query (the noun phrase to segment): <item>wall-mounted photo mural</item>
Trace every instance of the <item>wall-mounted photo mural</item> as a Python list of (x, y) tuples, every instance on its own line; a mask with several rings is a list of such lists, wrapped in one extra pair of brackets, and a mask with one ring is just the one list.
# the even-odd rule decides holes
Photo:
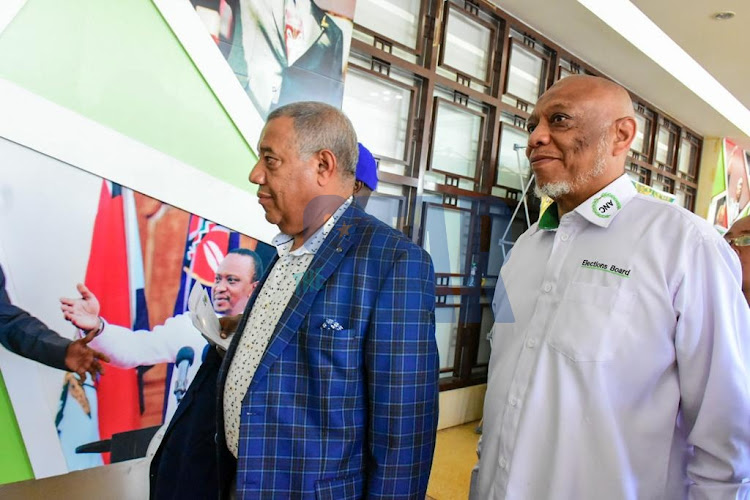
[[(63, 457), (66, 469), (73, 470), (101, 465), (110, 461), (105, 446), (91, 446), (122, 432), (161, 425), (176, 410), (176, 393), (191, 381), (209, 345), (186, 315), (188, 294), (196, 281), (207, 288), (217, 314), (240, 314), (257, 279), (276, 253), (271, 246), (121, 185), (64, 164), (22, 146), (0, 139), (1, 156), (25, 168), (7, 171), (0, 182), (0, 259), (7, 281), (6, 287), (12, 301), (65, 337), (74, 339), (103, 320), (104, 329), (89, 345), (112, 359), (99, 379), (82, 378), (3, 351), (0, 360), (21, 431), (30, 450), (44, 450), (41, 457), (31, 456), (32, 461)], [(174, 365), (181, 357), (189, 361), (182, 381)]]
[(713, 223), (715, 228), (723, 233), (738, 219), (750, 214), (750, 151), (746, 151), (729, 139), (723, 139), (714, 182), (711, 204), (709, 210), (708, 220)]

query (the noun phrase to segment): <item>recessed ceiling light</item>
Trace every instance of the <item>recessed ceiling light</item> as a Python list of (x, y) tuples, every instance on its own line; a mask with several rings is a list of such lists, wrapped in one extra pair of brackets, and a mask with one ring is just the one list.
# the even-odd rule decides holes
[(727, 20), (731, 19), (735, 17), (735, 13), (730, 11), (721, 11), (723, 12), (718, 12), (714, 14), (713, 14), (712, 18), (715, 20)]

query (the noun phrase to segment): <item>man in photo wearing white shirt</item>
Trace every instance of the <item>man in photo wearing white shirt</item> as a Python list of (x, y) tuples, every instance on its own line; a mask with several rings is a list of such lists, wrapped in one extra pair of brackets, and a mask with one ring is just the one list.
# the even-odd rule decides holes
[[(81, 295), (79, 299), (61, 299), (63, 315), (77, 327), (86, 331), (96, 329), (101, 323), (102, 329), (90, 343), (92, 347), (110, 356), (112, 364), (123, 369), (166, 362), (174, 362), (180, 349), (186, 346), (193, 348), (194, 360), (187, 373), (188, 386), (198, 371), (203, 350), (208, 344), (192, 323), (189, 312), (169, 318), (163, 325), (156, 326), (152, 331), (133, 331), (127, 328), (100, 321), (98, 299), (84, 284), (78, 284), (78, 290)], [(257, 253), (247, 249), (238, 248), (230, 251), (217, 267), (215, 283), (211, 293), (214, 310), (221, 315), (234, 315), (242, 313), (260, 277), (255, 270), (262, 268)], [(178, 405), (173, 390), (173, 382), (169, 381), (170, 394), (164, 422), (168, 422)]]
[(501, 272), (500, 287), (495, 296), (496, 315), (484, 413), (484, 432), (478, 450), (480, 458), (472, 484), (473, 499), (556, 499), (733, 498), (750, 493), (750, 386), (748, 382), (750, 314), (741, 291), (740, 265), (736, 255), (708, 223), (680, 207), (638, 194), (623, 169), (636, 129), (632, 102), (624, 88), (601, 78), (574, 75), (556, 83), (539, 100), (528, 122), (529, 135), (527, 154), (536, 177), (536, 191), (556, 201), (518, 240)]

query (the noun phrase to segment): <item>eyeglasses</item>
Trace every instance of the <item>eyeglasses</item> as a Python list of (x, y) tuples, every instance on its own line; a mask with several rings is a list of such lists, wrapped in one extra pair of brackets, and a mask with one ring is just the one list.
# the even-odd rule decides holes
[(744, 235), (733, 238), (724, 238), (730, 246), (737, 247), (746, 247), (750, 246), (750, 234)]

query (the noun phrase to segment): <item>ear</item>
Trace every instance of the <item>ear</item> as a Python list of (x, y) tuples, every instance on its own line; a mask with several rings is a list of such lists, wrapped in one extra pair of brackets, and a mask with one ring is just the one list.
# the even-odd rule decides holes
[(317, 153), (318, 167), (317, 177), (319, 186), (325, 186), (338, 176), (338, 165), (337, 160), (333, 152), (327, 149), (323, 149)]
[(613, 155), (618, 156), (629, 151), (630, 146), (636, 135), (636, 130), (637, 126), (633, 117), (624, 117), (615, 121), (615, 131)]
[(250, 286), (250, 293), (248, 294), (248, 298), (251, 295), (258, 285), (259, 283), (259, 281), (254, 281)]

